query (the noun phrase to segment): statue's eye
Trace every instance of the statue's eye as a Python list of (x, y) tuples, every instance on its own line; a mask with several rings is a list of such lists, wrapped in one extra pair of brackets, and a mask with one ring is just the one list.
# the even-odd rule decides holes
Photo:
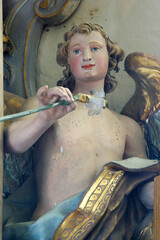
[(76, 49), (73, 51), (75, 55), (79, 54), (80, 53), (80, 49)]
[(98, 51), (100, 49), (98, 47), (95, 47), (91, 48), (91, 51)]

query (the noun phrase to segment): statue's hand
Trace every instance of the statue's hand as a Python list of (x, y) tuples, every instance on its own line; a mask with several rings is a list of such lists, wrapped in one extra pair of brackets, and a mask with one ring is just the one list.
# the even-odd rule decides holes
[(39, 103), (39, 107), (54, 103), (60, 100), (65, 100), (72, 103), (69, 105), (62, 105), (39, 112), (38, 116), (45, 122), (47, 122), (53, 124), (58, 119), (62, 117), (68, 113), (72, 111), (76, 108), (76, 104), (74, 101), (72, 94), (69, 89), (62, 87), (58, 87), (50, 88), (49, 90), (48, 86), (43, 86), (45, 87), (40, 88), (37, 93), (37, 98)]
[(152, 182), (145, 183), (144, 185), (140, 186), (138, 190), (139, 194), (139, 198), (140, 198), (142, 203), (144, 204), (147, 209), (153, 209), (154, 205), (154, 181), (150, 181)]

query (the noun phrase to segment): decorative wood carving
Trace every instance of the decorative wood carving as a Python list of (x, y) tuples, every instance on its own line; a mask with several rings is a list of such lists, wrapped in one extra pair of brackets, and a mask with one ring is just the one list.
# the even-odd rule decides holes
[[(4, 58), (4, 86), (5, 90), (13, 93), (18, 95), (22, 97), (26, 97), (34, 95), (37, 91), (36, 86), (36, 66), (37, 54), (41, 35), (46, 24), (51, 25), (57, 25), (61, 23), (67, 19), (76, 9), (81, 1), (82, 0), (57, 0), (53, 1), (45, 0), (41, 1), (37, 0), (23, 0), (19, 1), (11, 0), (10, 2), (11, 8), (5, 0), (4, 2), (4, 10), (6, 18), (4, 21), (4, 41), (5, 45)], [(12, 52), (7, 50), (12, 47)]]

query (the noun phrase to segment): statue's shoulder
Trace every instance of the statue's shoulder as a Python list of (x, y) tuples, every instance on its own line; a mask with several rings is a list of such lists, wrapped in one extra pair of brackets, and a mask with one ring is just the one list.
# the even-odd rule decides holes
[(113, 113), (119, 122), (121, 126), (125, 129), (127, 129), (125, 130), (133, 133), (131, 134), (141, 131), (140, 129), (141, 129), (139, 124), (132, 118), (129, 117), (125, 115), (114, 112)]

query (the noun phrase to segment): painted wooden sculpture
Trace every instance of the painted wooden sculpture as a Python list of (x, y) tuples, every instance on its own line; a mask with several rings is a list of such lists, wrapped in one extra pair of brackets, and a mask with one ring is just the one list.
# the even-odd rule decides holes
[[(13, 8), (5, 23), (4, 35), (3, 39), (5, 48), (5, 65), (4, 84), (6, 90), (18, 93), (20, 88), (23, 97), (30, 96), (36, 93), (36, 88), (34, 80), (36, 71), (35, 70), (36, 54), (40, 37), (43, 30), (44, 24), (57, 24), (65, 20), (72, 12), (68, 13), (70, 9), (75, 10), (80, 1), (65, 1), (65, 3), (54, 1), (30, 1), (30, 5), (27, 1), (19, 1), (13, 6)], [(136, 86), (135, 94), (122, 110), (123, 114), (131, 117), (137, 121), (142, 127), (144, 131), (148, 145), (148, 150), (150, 158), (155, 159), (160, 159), (159, 153), (160, 149), (159, 144), (159, 96), (159, 59), (144, 53), (132, 53), (125, 59), (125, 68), (129, 75), (135, 80)], [(23, 41), (19, 41), (19, 36), (14, 36), (14, 28), (18, 19), (18, 15), (21, 15), (24, 9), (28, 10), (25, 5), (31, 9), (29, 18), (26, 23), (27, 33), (25, 30)], [(67, 232), (73, 230), (73, 224), (71, 224), (69, 230), (66, 227), (68, 223), (68, 219), (57, 232), (55, 238), (56, 239), (67, 239), (65, 229), (67, 229)], [(84, 214), (77, 215), (79, 212), (74, 212), (73, 215), (78, 216), (77, 221), (82, 223), (84, 215), (88, 214), (85, 199), (81, 203), (80, 208), (85, 210)], [(16, 56), (16, 51), (12, 61), (9, 55), (13, 53), (15, 41), (23, 52), (22, 56)], [(155, 185), (155, 213), (158, 205), (158, 191), (159, 177), (157, 177)], [(159, 214), (155, 214), (155, 234), (154, 239), (159, 240), (157, 218), (159, 221)], [(33, 164), (27, 166), (30, 170), (26, 173), (23, 176), (20, 180), (20, 185), (27, 179), (32, 170)], [(115, 173), (112, 169), (112, 173), (119, 182), (125, 173), (121, 170)], [(153, 229), (152, 221), (146, 231), (141, 234), (141, 239), (144, 239)], [(22, 62), (21, 71), (14, 73), (17, 67), (13, 64), (18, 64), (14, 60), (21, 57), (20, 65)], [(100, 176), (104, 176), (103, 182), (105, 187), (106, 180), (110, 180), (104, 177), (109, 167), (106, 166)], [(95, 234), (99, 231), (98, 228), (103, 226), (100, 224), (96, 229), (96, 233), (91, 232), (90, 238), (96, 239)], [(79, 234), (83, 238), (83, 233), (88, 234), (89, 230), (87, 228)], [(101, 222), (104, 223), (108, 217), (106, 213)], [(16, 81), (20, 82), (17, 90), (15, 83), (15, 75), (16, 77)], [(93, 191), (90, 197), (93, 198), (98, 195)], [(10, 106), (12, 97), (12, 95), (9, 102), (5, 102), (6, 106)], [(93, 220), (91, 216), (92, 224), (95, 224), (94, 220), (100, 219), (98, 217)], [(91, 212), (97, 215), (102, 212), (94, 211)], [(154, 177), (158, 174), (154, 168)], [(16, 99), (17, 103), (21, 102), (22, 99)], [(9, 194), (15, 191), (15, 189), (11, 188), (12, 191), (7, 194)], [(96, 191), (102, 186), (97, 185)], [(63, 154), (63, 148), (60, 148), (61, 154)], [(117, 203), (117, 197), (115, 194), (115, 202)], [(9, 187), (9, 182), (5, 185)], [(156, 168), (159, 163), (156, 162)], [(73, 4), (73, 8), (69, 7)], [(115, 168), (114, 163), (112, 168)], [(148, 178), (151, 178), (145, 173)], [(111, 205), (112, 209), (115, 206)], [(99, 177), (97, 181), (99, 184)], [(91, 200), (90, 204), (94, 202)], [(25, 157), (24, 162), (27, 160)], [(78, 224), (75, 220), (74, 223)], [(16, 167), (20, 167), (17, 164)], [(59, 238), (60, 234), (62, 238)], [(5, 108), (7, 111), (8, 107)], [(66, 11), (68, 6), (68, 11)]]

